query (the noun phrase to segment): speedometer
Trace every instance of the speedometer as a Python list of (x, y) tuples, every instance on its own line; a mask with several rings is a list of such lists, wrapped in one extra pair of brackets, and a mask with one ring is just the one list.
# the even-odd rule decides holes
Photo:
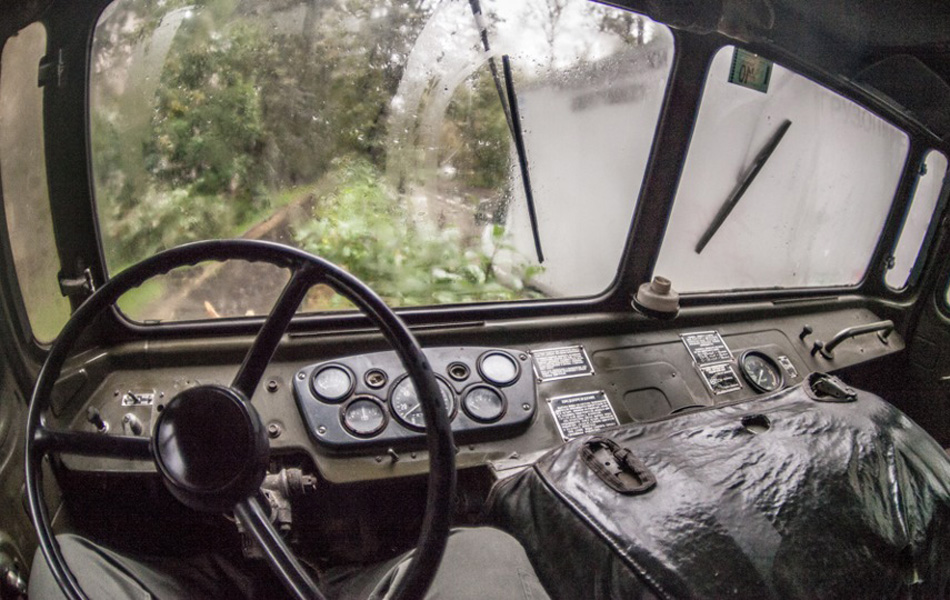
[[(403, 377), (392, 390), (390, 403), (393, 413), (399, 422), (412, 429), (423, 430), (425, 425), (421, 403), (412, 380), (408, 377)], [(450, 387), (441, 379), (437, 378), (438, 383), (444, 405), (450, 421), (455, 415), (456, 408), (454, 394)]]

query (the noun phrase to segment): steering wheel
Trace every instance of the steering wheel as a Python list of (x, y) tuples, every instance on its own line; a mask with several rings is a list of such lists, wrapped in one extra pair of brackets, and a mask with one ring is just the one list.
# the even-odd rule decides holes
[[(49, 351), (34, 388), (28, 412), (25, 457), (26, 489), (32, 522), (38, 534), (39, 545), (55, 579), (67, 598), (78, 600), (87, 598), (67, 565), (51, 529), (47, 507), (43, 499), (41, 459), (47, 454), (56, 452), (117, 458), (153, 460), (167, 489), (181, 502), (198, 511), (221, 512), (231, 510), (260, 546), (272, 569), (293, 596), (300, 599), (323, 599), (322, 593), (275, 529), (258, 497), (268, 461), (269, 445), (264, 425), (250, 400), (296, 310), (312, 285), (325, 283), (352, 302), (375, 323), (398, 354), (421, 397), (430, 462), (425, 515), (415, 555), (395, 593), (402, 600), (421, 598), (431, 583), (446, 547), (456, 478), (452, 432), (435, 376), (417, 341), (402, 322), (369, 287), (339, 267), (303, 251), (270, 242), (247, 240), (214, 240), (183, 245), (155, 255), (128, 268), (105, 283), (76, 310)], [(125, 293), (154, 276), (204, 261), (230, 259), (264, 262), (290, 269), (291, 277), (251, 345), (230, 386), (208, 384), (186, 389), (169, 401), (157, 419), (150, 438), (53, 429), (44, 422), (54, 385), (73, 345), (93, 319)]]

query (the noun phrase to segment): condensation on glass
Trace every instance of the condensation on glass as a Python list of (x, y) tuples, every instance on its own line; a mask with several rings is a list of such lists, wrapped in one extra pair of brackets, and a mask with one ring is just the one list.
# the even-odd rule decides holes
[[(864, 277), (890, 209), (910, 144), (904, 133), (854, 103), (779, 65), (774, 65), (766, 93), (728, 82), (734, 47), (725, 47), (716, 54), (711, 66), (683, 174), (654, 273), (671, 279), (676, 290), (687, 292), (852, 285), (859, 283)], [(697, 243), (765, 146), (786, 120), (792, 121), (786, 133), (744, 195), (702, 251), (697, 253)]]
[(891, 288), (897, 290), (904, 289), (910, 282), (911, 276), (926, 241), (931, 233), (933, 217), (944, 188), (948, 162), (946, 157), (938, 151), (932, 150), (925, 157), (918, 175), (911, 203), (905, 218), (893, 255), (893, 265), (885, 274), (885, 282)]
[[(586, 0), (532, 1), (482, 0), (483, 20), (476, 20), (469, 2), (385, 2), (327, 0), (248, 4), (116, 1), (103, 13), (94, 35), (90, 101), (94, 183), (104, 254), (111, 274), (162, 249), (196, 239), (238, 237), (279, 241), (319, 254), (363, 279), (393, 306), (410, 306), (596, 295), (614, 281), (641, 185), (673, 55), (672, 35), (665, 27), (632, 13)], [(205, 315), (240, 316), (264, 303), (236, 304), (226, 284), (203, 268), (153, 284), (124, 309), (136, 320), (166, 320)], [(511, 126), (522, 129), (545, 262), (538, 262)], [(509, 123), (502, 56), (509, 56), (521, 120)], [(302, 310), (319, 311), (348, 307), (322, 290), (310, 294)], [(168, 297), (201, 299), (200, 305), (171, 314), (161, 309)], [(479, 25), (486, 26), (487, 50)]]
[(58, 285), (59, 260), (55, 245), (46, 178), (42, 117), (43, 91), (37, 84), (37, 66), (46, 51), (46, 31), (42, 24), (34, 23), (10, 38), (3, 47), (0, 71), (0, 167), (6, 222), (19, 286), (34, 337), (41, 342), (52, 342), (70, 315), (70, 303), (62, 295)]

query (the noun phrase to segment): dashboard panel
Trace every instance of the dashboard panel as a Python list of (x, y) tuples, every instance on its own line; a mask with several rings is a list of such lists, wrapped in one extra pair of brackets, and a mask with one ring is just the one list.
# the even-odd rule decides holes
[[(351, 356), (309, 365), (299, 370), (294, 377), (294, 396), (312, 439), (320, 446), (337, 451), (354, 451), (381, 446), (422, 446), (425, 438), (425, 426), (419, 397), (396, 353), (390, 351)], [(516, 350), (480, 347), (454, 347), (450, 348), (429, 348), (424, 351), (435, 373), (455, 436), (460, 441), (496, 439), (516, 435), (530, 425), (537, 406), (537, 396), (526, 353)]]
[[(811, 371), (836, 372), (902, 352), (905, 343), (896, 332), (885, 338), (868, 332), (844, 341), (829, 359), (814, 348), (847, 328), (864, 327), (889, 316), (861, 307), (842, 307), (835, 310), (783, 309), (777, 316), (730, 321), (713, 316), (679, 318), (675, 326), (640, 319), (556, 318), (514, 322), (502, 321), (416, 333), (448, 398), (460, 469), (490, 465), (498, 474), (522, 468), (569, 437), (586, 430), (662, 418), (684, 411), (763, 396), (771, 390), (800, 384)], [(269, 432), (272, 457), (305, 457), (328, 482), (347, 483), (420, 475), (429, 469), (422, 425), (411, 387), (405, 384), (404, 367), (375, 332), (287, 336), (252, 400)], [(218, 339), (212, 343), (152, 342), (76, 358), (57, 386), (53, 414), (61, 426), (91, 432), (98, 430), (89, 420), (89, 409), (95, 409), (112, 433), (149, 435), (162, 406), (182, 391), (200, 383), (229, 384), (247, 348), (249, 339)], [(154, 471), (151, 462), (64, 455), (64, 463), (71, 469), (126, 473)], [(314, 376), (327, 375), (315, 389)], [(129, 426), (136, 421), (141, 425), (137, 434)], [(350, 424), (343, 417), (352, 408)]]

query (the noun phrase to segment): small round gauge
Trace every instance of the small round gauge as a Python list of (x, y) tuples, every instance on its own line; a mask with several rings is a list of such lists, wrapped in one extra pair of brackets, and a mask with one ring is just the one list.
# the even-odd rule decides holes
[(750, 350), (741, 355), (738, 362), (741, 373), (753, 389), (761, 393), (773, 392), (783, 387), (784, 383), (784, 378), (779, 367), (773, 359), (760, 351)]
[(341, 412), (341, 420), (345, 428), (351, 433), (360, 437), (371, 437), (384, 429), (387, 423), (387, 417), (382, 405), (370, 396), (358, 396), (344, 406)]
[(316, 396), (322, 400), (335, 403), (343, 400), (352, 392), (355, 380), (349, 370), (340, 365), (329, 365), (315, 372), (311, 380), (311, 387)]
[(506, 400), (499, 391), (487, 386), (478, 385), (471, 388), (465, 393), (462, 403), (466, 413), (474, 420), (486, 423), (496, 421), (504, 415), (506, 410)]
[(479, 372), (485, 380), (496, 385), (505, 386), (512, 384), (517, 380), (520, 374), (520, 369), (518, 364), (515, 359), (505, 352), (497, 351), (492, 351), (482, 355), (479, 360), (478, 365)]
[[(393, 388), (390, 399), (390, 403), (394, 414), (399, 422), (413, 429), (422, 430), (426, 427), (420, 400), (412, 380), (407, 376), (401, 379)], [(450, 420), (454, 419), (456, 408), (454, 394), (449, 386), (441, 378), (437, 379), (446, 411)]]

